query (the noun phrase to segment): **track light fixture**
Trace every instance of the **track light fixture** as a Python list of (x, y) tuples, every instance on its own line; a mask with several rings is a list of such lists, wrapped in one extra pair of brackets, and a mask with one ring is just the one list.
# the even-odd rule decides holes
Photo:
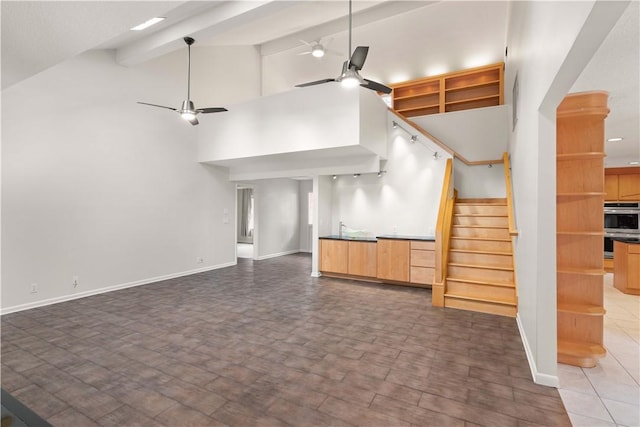
[(358, 178), (360, 175), (360, 173), (354, 173), (353, 176), (353, 178)]
[[(395, 121), (392, 121), (392, 125), (393, 129), (401, 128), (403, 131), (410, 135), (410, 143), (414, 143), (418, 141), (418, 136), (417, 134), (413, 134), (408, 130)], [(439, 157), (439, 153), (426, 144), (423, 144), (426, 148), (433, 152), (433, 157), (436, 161)]]
[(332, 175), (332, 179), (335, 180), (337, 179), (337, 175), (333, 174), (335, 175)]
[(381, 170), (377, 173), (377, 177), (379, 177), (379, 178), (383, 176), (383, 175), (387, 173), (387, 171), (385, 170)]

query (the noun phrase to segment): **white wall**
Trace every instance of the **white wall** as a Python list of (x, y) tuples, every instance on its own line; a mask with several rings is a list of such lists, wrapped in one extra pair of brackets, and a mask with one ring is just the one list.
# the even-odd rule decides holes
[(509, 134), (509, 110), (507, 105), (482, 108), (416, 117), (412, 118), (415, 123), (428, 130), (430, 134), (437, 138), (469, 161), (477, 161), (501, 159), (508, 146)]
[(300, 220), (299, 211), (300, 197), (298, 181), (289, 179), (267, 179), (249, 182), (254, 189), (255, 217), (257, 224), (257, 232), (254, 242), (254, 259), (265, 259), (286, 254), (299, 252), (300, 246)]
[[(339, 222), (343, 221), (350, 229), (364, 231), (371, 236), (394, 233), (408, 235), (434, 235), (446, 161), (450, 156), (442, 151), (425, 137), (419, 136), (420, 143), (409, 143), (410, 136), (400, 129), (392, 129), (389, 118), (389, 141), (386, 165), (383, 161), (383, 169), (388, 172), (379, 178), (376, 174), (364, 174), (357, 178), (350, 175), (340, 175), (337, 179), (332, 181), (333, 193), (333, 205), (331, 225), (332, 234), (339, 233)], [(433, 157), (433, 152), (424, 145), (439, 150), (440, 158), (436, 161)]]
[(534, 378), (537, 383), (557, 386), (556, 303), (555, 188), (555, 109), (608, 32), (624, 8), (624, 2), (585, 2), (511, 2), (507, 41), (509, 54), (507, 60), (505, 78), (506, 102), (513, 107), (512, 90), (516, 73), (519, 81), (518, 110), (518, 123), (510, 138), (510, 145), (515, 211), (519, 233), (515, 246), (519, 298), (518, 321)]
[(506, 190), (504, 170), (504, 166), (501, 162), (490, 166), (486, 165), (477, 165), (469, 166), (455, 158), (453, 167), (454, 175), (454, 187), (458, 192), (458, 198), (506, 198)]
[(312, 252), (312, 226), (310, 226), (308, 222), (309, 214), (309, 202), (308, 204), (309, 193), (313, 193), (313, 182), (310, 178), (309, 180), (299, 180), (299, 219), (300, 217), (299, 226), (299, 240), (300, 238), (299, 248), (301, 252)]
[[(235, 186), (229, 183), (224, 172), (197, 163), (195, 142), (198, 127), (189, 126), (171, 111), (135, 104), (137, 100), (175, 106), (185, 97), (186, 71), (185, 62), (170, 55), (136, 68), (124, 68), (115, 64), (112, 51), (93, 51), (51, 68), (2, 92), (2, 310), (6, 312), (72, 297), (234, 263), (234, 243)], [(209, 49), (208, 53), (218, 67), (205, 73), (226, 82), (209, 91), (194, 92), (195, 105), (223, 102), (258, 94), (259, 76), (237, 75), (238, 65), (223, 66), (225, 52)], [(258, 58), (254, 49), (239, 56)], [(30, 293), (31, 283), (38, 283), (38, 293)], [(71, 284), (75, 275), (80, 285), (74, 289)], [(194, 78), (202, 72), (195, 66)]]
[(313, 181), (314, 205), (314, 224), (318, 224), (313, 228), (312, 251), (312, 276), (317, 277), (320, 275), (319, 270), (319, 237), (331, 234), (332, 230), (332, 213), (334, 209), (333, 203), (332, 190), (333, 183), (331, 176), (314, 176)]

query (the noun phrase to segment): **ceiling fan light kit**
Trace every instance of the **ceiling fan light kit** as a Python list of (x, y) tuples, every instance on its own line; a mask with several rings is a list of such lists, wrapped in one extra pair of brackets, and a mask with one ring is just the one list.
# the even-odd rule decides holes
[(187, 99), (182, 102), (180, 109), (154, 104), (142, 102), (137, 102), (140, 104), (169, 109), (178, 112), (183, 119), (193, 125), (198, 125), (197, 115), (201, 113), (205, 114), (228, 111), (225, 107), (211, 107), (196, 109), (194, 104), (190, 99), (190, 86), (191, 64), (191, 51), (190, 53), (191, 45), (196, 41), (190, 37), (184, 37), (184, 41), (188, 47), (188, 71), (187, 94)]
[[(329, 78), (296, 85), (296, 87), (304, 87), (332, 82), (337, 82), (341, 83), (343, 87), (351, 88), (359, 85), (368, 89), (387, 94), (391, 93), (392, 89), (383, 84), (363, 78), (359, 73), (364, 65), (368, 52), (369, 46), (358, 46), (353, 52), (348, 60), (343, 63), (342, 72), (337, 78)], [(349, 30), (348, 53), (351, 53), (352, 29), (352, 0), (349, 0)]]

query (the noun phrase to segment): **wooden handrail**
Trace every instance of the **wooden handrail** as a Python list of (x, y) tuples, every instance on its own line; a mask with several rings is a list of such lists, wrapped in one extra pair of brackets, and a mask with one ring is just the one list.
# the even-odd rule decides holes
[(486, 165), (503, 163), (503, 158), (500, 159), (488, 160), (470, 161), (460, 154), (448, 146), (436, 137), (431, 134), (426, 130), (414, 122), (408, 119), (392, 108), (388, 109), (401, 120), (432, 141), (446, 152), (463, 162), (464, 164), (469, 166)]
[(434, 281), (432, 285), (432, 305), (443, 307), (444, 303), (445, 284), (449, 241), (454, 201), (453, 170), (453, 160), (448, 158), (445, 168), (445, 174), (442, 189), (436, 227), (435, 246), (435, 270)]
[(508, 220), (509, 233), (511, 237), (519, 235), (515, 225), (513, 206), (512, 185), (511, 180), (510, 167), (509, 156), (507, 152), (504, 152), (503, 155), (504, 171), (505, 175), (506, 195), (507, 202)]

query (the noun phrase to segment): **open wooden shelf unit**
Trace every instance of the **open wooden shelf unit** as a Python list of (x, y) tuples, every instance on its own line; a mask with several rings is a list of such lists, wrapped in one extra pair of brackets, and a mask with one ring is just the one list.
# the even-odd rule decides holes
[(604, 232), (602, 210), (605, 193), (604, 186), (604, 120), (608, 113), (606, 92), (588, 92), (568, 95), (557, 109), (557, 149), (556, 192), (557, 205), (556, 218), (557, 276), (557, 333), (559, 362), (584, 367), (594, 367), (597, 359), (606, 354), (603, 344), (603, 319), (605, 312), (603, 305), (603, 286), (604, 264), (602, 254)]
[(500, 62), (495, 64), (429, 77), (418, 79), (391, 85), (392, 89), (393, 108), (402, 115), (410, 117), (501, 105), (503, 104), (504, 63)]

